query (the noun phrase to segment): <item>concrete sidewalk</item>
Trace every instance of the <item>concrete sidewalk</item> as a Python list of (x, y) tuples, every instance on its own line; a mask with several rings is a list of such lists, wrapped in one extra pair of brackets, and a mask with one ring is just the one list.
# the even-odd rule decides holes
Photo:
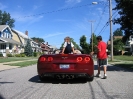
[(3, 65), (3, 63), (0, 63), (0, 71), (11, 69), (18, 68), (21, 66), (15, 66)]
[(36, 59), (31, 59), (33, 60), (29, 60), (17, 61), (8, 62), (0, 63), (0, 71), (9, 70), (10, 69), (19, 68), (21, 66), (16, 66), (4, 65), (5, 64), (16, 63), (20, 62), (29, 61), (38, 60)]

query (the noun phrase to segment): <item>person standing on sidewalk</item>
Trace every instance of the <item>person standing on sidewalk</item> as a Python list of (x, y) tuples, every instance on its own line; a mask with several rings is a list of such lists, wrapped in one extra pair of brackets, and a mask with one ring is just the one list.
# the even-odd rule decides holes
[(107, 69), (107, 52), (106, 51), (107, 47), (106, 43), (102, 41), (102, 37), (100, 36), (97, 37), (98, 45), (96, 46), (97, 50), (97, 54), (98, 68), (98, 72), (96, 76), (99, 77), (101, 77), (100, 71), (100, 67), (102, 67), (103, 65), (104, 74), (103, 78), (106, 79), (107, 77), (106, 71)]

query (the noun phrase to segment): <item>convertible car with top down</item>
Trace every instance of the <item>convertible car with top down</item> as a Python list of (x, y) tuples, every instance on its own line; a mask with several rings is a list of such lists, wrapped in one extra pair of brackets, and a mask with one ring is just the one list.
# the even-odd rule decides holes
[(42, 55), (38, 58), (37, 67), (38, 74), (39, 78), (41, 81), (45, 80), (45, 78), (49, 78), (62, 79), (71, 79), (80, 78), (84, 78), (88, 81), (93, 81), (94, 75), (94, 65), (93, 60), (90, 55), (86, 54), (49, 54), (47, 55)]

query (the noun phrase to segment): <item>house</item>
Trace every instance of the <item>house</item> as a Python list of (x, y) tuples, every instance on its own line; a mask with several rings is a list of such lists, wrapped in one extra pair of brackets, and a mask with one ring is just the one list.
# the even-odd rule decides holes
[(125, 47), (124, 45), (125, 50), (133, 53), (133, 36), (132, 34), (126, 42)]
[(23, 53), (24, 51), (24, 47), (26, 46), (28, 38), (29, 39), (30, 39), (32, 50), (33, 48), (33, 52), (42, 52), (40, 44), (39, 44), (28, 37), (28, 31), (27, 31), (24, 33), (20, 32), (20, 31), (13, 29), (12, 29), (7, 25), (0, 25), (0, 51), (3, 55), (5, 58), (7, 55), (8, 54), (16, 54)]
[[(124, 36), (113, 36), (113, 40), (120, 39), (124, 38), (122, 37)], [(112, 43), (111, 42), (109, 39), (107, 42), (107, 46), (108, 46)]]
[(13, 53), (17, 53), (18, 51), (18, 46), (22, 45), (21, 44), (21, 43), (13, 39), (13, 34), (10, 27), (7, 25), (0, 25), (0, 51), (3, 55), (4, 57), (8, 54)]
[(124, 37), (122, 36), (113, 36), (114, 41), (115, 40), (118, 39), (122, 39)]
[(41, 46), (42, 52), (46, 54), (52, 54), (57, 48), (54, 46), (48, 44), (48, 42), (44, 43), (43, 41), (41, 44)]
[(28, 38), (30, 40), (31, 44), (31, 45), (33, 52), (41, 52), (41, 48), (40, 44), (36, 42), (29, 38), (28, 33), (28, 31), (25, 31), (25, 33), (23, 33), (17, 30), (12, 29), (12, 31), (14, 34), (13, 39), (19, 42), (21, 42), (20, 51), (20, 52), (24, 52), (24, 47), (26, 46)]

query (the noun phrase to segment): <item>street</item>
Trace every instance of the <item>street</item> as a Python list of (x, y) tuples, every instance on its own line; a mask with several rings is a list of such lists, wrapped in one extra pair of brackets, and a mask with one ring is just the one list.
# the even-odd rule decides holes
[[(12, 69), (10, 70), (0, 71), (0, 99), (133, 99), (133, 72), (128, 70), (123, 69), (118, 67), (110, 66), (108, 66), (108, 73), (107, 71), (108, 78), (106, 79), (96, 78), (96, 76), (92, 82), (87, 82), (82, 79), (74, 81), (57, 81), (51, 80), (44, 82), (40, 82), (38, 78), (37, 73), (36, 65), (32, 65), (34, 66), (28, 66), (28, 67)], [(97, 72), (96, 67), (95, 69), (95, 75)], [(100, 73), (103, 74), (103, 71)]]

